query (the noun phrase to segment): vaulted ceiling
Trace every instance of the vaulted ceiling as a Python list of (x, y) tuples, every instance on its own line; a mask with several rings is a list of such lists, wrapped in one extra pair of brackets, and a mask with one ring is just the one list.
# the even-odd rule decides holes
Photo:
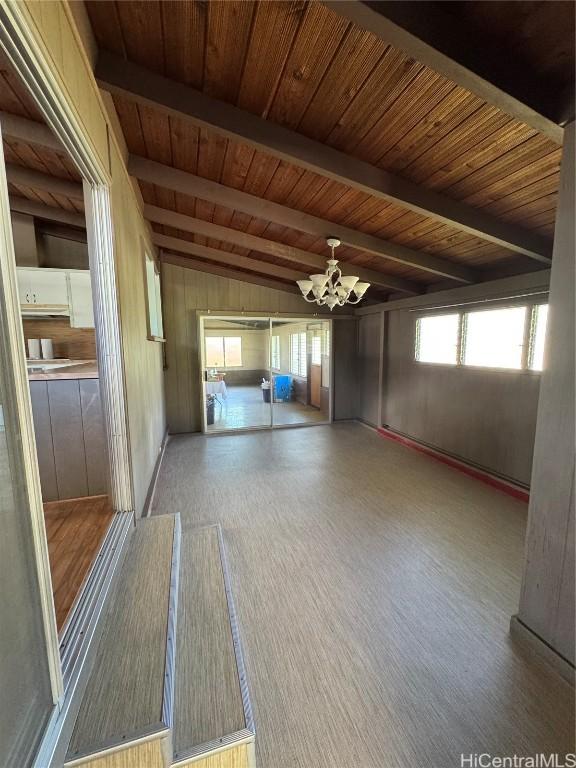
[[(110, 91), (131, 158), (130, 171), (138, 180), (158, 246), (206, 265), (225, 262), (249, 273), (270, 276), (285, 284), (319, 266), (328, 254), (324, 238), (334, 233), (344, 241), (337, 254), (348, 270), (369, 278), (371, 299), (490, 279), (500, 275), (541, 269), (549, 264), (559, 177), (561, 130), (549, 117), (552, 107), (535, 119), (499, 98), (499, 93), (460, 79), (457, 66), (448, 73), (422, 48), (422, 64), (385, 19), (383, 23), (363, 15), (370, 6), (416, 6), (423, 14), (450, 13), (450, 25), (459, 25), (468, 37), (493, 41), (494, 49), (484, 55), (514, 60), (510, 67), (521, 86), (531, 79), (534, 94), (565, 91), (573, 86), (573, 4), (561, 2), (441, 3), (193, 2), (89, 2), (85, 5), (100, 53), (95, 73), (102, 88)], [(79, 178), (72, 165), (55, 150), (8, 139), (5, 143), (7, 162), (74, 182)], [(65, 185), (51, 191), (15, 168), (9, 185), (12, 195), (75, 212), (82, 204)], [(34, 120), (41, 118), (0, 61), (4, 79), (0, 95), (0, 109)], [(520, 62), (525, 78), (516, 74)]]

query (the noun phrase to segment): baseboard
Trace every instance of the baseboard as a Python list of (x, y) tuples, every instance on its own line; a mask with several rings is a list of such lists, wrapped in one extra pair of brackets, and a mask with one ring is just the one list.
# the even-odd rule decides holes
[[(395, 441), (422, 453), (446, 465), (494, 488), (518, 500), (528, 503), (530, 498), (528, 490), (522, 487), (469, 463), (451, 456), (409, 437), (385, 427), (374, 427), (381, 437)], [(373, 426), (364, 422), (365, 426)]]
[(540, 657), (574, 687), (576, 673), (575, 668), (569, 661), (562, 656), (536, 634), (525, 624), (521, 620), (517, 615), (512, 615), (510, 622), (510, 634), (513, 639), (522, 642), (524, 646)]
[(154, 468), (143, 507), (142, 513), (141, 517), (145, 518), (149, 516), (156, 487), (157, 480), (164, 455), (166, 446), (170, 438), (169, 432), (167, 430), (164, 435), (158, 456)]

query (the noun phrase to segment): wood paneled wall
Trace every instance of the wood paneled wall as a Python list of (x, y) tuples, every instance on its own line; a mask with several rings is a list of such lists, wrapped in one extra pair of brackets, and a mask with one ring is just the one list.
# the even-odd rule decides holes
[(519, 613), (520, 620), (571, 664), (575, 663), (575, 370), (575, 243), (574, 220), (575, 190), (575, 123), (565, 130), (559, 210), (556, 227), (549, 299), (549, 324), (545, 352), (545, 369), (543, 373), (539, 404), (526, 545), (526, 559)]
[[(163, 298), (166, 339), (166, 362), (165, 381), (168, 430), (172, 433), (194, 432), (201, 430), (199, 375), (197, 310), (246, 312), (289, 313), (296, 317), (306, 316), (307, 307), (298, 295), (197, 271), (165, 262), (162, 267)], [(350, 418), (354, 415), (347, 397), (354, 399), (354, 367), (350, 355), (355, 356), (355, 321), (337, 320), (333, 325), (335, 356), (335, 380), (341, 388), (342, 394), (335, 409), (334, 418)]]
[(96, 345), (95, 330), (90, 328), (71, 328), (68, 316), (60, 318), (37, 318), (23, 319), (23, 329), (26, 342), (31, 338), (36, 339), (49, 338), (53, 340), (54, 357), (86, 360), (96, 360)]
[(144, 273), (142, 266), (143, 247), (154, 253), (149, 228), (142, 216), (141, 205), (127, 172), (125, 147), (118, 145), (115, 140), (114, 127), (106, 111), (92, 71), (92, 67), (68, 4), (64, 2), (38, 3), (22, 5), (31, 31), (39, 48), (45, 47), (55, 73), (59, 77), (71, 111), (75, 115), (88, 143), (93, 147), (103, 168), (108, 170), (112, 179), (111, 202), (123, 349), (132, 472), (136, 512), (141, 512), (165, 431), (165, 416), (162, 365), (162, 344), (147, 340)]
[(396, 430), (462, 459), (479, 465), (491, 471), (527, 485), (530, 481), (540, 379), (540, 375), (522, 372), (422, 364), (414, 362), (414, 349), (416, 313), (399, 310), (386, 314), (387, 324), (383, 407), (382, 422)]

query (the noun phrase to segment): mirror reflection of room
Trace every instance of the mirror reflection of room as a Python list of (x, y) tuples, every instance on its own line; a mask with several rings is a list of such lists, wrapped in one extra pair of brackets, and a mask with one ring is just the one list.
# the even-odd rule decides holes
[(330, 421), (330, 322), (305, 319), (270, 320), (266, 318), (244, 318), (204, 319), (204, 400), (206, 432), (319, 423)]
[(204, 378), (206, 418), (206, 428), (208, 432), (223, 430), (271, 426), (271, 403), (263, 396), (262, 383), (269, 378), (269, 320), (250, 318), (204, 320), (204, 357), (205, 365)]
[(330, 321), (286, 320), (274, 321), (272, 323), (271, 346), (271, 365), (274, 411), (274, 424), (279, 425), (318, 423), (329, 420), (330, 364)]

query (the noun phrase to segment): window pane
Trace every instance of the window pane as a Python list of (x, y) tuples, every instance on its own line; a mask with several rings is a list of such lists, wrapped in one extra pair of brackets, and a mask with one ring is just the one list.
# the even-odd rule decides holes
[(459, 315), (454, 313), (449, 315), (433, 316), (421, 318), (417, 321), (417, 335), (416, 360), (420, 362), (451, 364), (457, 364), (457, 354), (459, 323)]
[(211, 337), (207, 336), (205, 339), (206, 351), (206, 367), (224, 367), (224, 360), (223, 337)]
[(317, 335), (312, 338), (311, 361), (312, 365), (321, 365), (321, 356), (322, 340), (320, 335)]
[(532, 342), (531, 362), (530, 367), (532, 370), (543, 371), (544, 351), (548, 313), (548, 304), (535, 307), (535, 325), (533, 333)]
[(306, 359), (306, 332), (302, 332), (300, 335), (299, 362), (299, 375), (302, 377), (306, 377), (307, 372)]
[(280, 338), (277, 334), (272, 336), (271, 351), (271, 367), (275, 369), (280, 369)]
[(298, 365), (299, 359), (299, 334), (290, 334), (290, 372), (295, 375), (299, 375), (299, 369)]
[(516, 307), (512, 308), (473, 312), (466, 315), (466, 332), (464, 342), (464, 364), (471, 366), (520, 369), (522, 365), (522, 358), (526, 312), (526, 307)]
[(224, 337), (224, 349), (225, 367), (242, 367), (242, 342), (241, 337)]

